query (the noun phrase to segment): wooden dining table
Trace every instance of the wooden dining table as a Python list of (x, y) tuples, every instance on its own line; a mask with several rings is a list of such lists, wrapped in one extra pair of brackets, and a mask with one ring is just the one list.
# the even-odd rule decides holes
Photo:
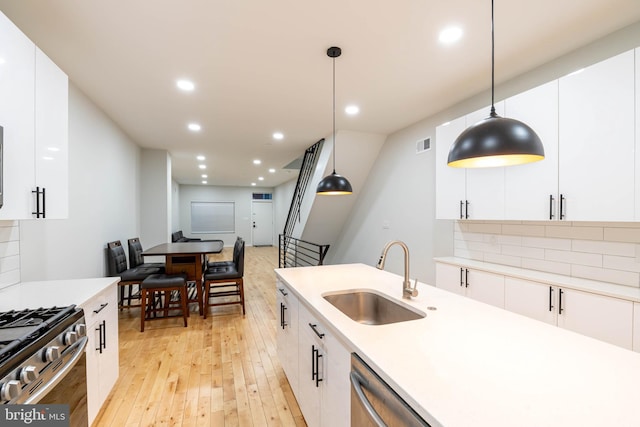
[(186, 273), (188, 282), (194, 282), (196, 290), (194, 299), (190, 297), (188, 303), (197, 302), (200, 315), (203, 315), (203, 289), (202, 285), (203, 267), (206, 254), (213, 253), (220, 253), (223, 249), (225, 243), (221, 240), (213, 240), (209, 241), (201, 241), (179, 242), (165, 243), (154, 246), (142, 252), (142, 256), (164, 256), (166, 274), (173, 274)]

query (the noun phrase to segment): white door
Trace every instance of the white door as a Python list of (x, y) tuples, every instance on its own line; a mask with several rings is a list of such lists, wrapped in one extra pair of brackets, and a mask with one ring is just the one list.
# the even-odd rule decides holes
[(273, 246), (273, 213), (272, 202), (269, 200), (254, 200), (252, 203), (252, 238), (253, 246)]

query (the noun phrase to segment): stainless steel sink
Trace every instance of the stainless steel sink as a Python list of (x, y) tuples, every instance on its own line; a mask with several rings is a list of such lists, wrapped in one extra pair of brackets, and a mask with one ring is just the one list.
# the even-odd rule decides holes
[(415, 320), (423, 318), (427, 315), (420, 311), (395, 301), (377, 293), (365, 290), (350, 291), (323, 295), (323, 298), (333, 305), (343, 313), (353, 320), (360, 323), (371, 325), (380, 325)]

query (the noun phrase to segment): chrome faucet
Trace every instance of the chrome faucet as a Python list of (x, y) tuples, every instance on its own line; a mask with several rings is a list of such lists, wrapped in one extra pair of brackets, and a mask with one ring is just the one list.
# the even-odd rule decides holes
[(401, 241), (395, 240), (387, 243), (383, 249), (382, 253), (376, 266), (376, 268), (382, 270), (384, 266), (387, 254), (387, 253), (392, 246), (397, 244), (397, 245), (401, 246), (404, 252), (404, 277), (402, 295), (403, 298), (409, 299), (418, 295), (418, 291), (416, 288), (417, 284), (417, 280), (416, 278), (412, 289), (411, 283), (409, 277), (409, 250), (406, 244)]

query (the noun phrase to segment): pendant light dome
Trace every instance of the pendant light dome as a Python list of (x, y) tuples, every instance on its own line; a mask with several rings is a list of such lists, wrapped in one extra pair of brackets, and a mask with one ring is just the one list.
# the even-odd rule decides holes
[(352, 194), (352, 187), (348, 179), (336, 173), (335, 168), (336, 137), (335, 114), (335, 59), (341, 55), (341, 49), (338, 47), (330, 47), (327, 51), (327, 55), (333, 59), (333, 154), (333, 173), (323, 178), (318, 185), (316, 192), (320, 195), (347, 195)]
[(544, 148), (539, 137), (531, 127), (515, 119), (501, 117), (496, 114), (494, 104), (494, 53), (495, 49), (494, 32), (494, 0), (491, 1), (491, 25), (492, 51), (491, 64), (492, 68), (491, 95), (491, 109), (489, 117), (468, 128), (460, 134), (451, 147), (448, 157), (448, 165), (452, 167), (472, 168), (508, 166), (534, 162), (544, 159)]

